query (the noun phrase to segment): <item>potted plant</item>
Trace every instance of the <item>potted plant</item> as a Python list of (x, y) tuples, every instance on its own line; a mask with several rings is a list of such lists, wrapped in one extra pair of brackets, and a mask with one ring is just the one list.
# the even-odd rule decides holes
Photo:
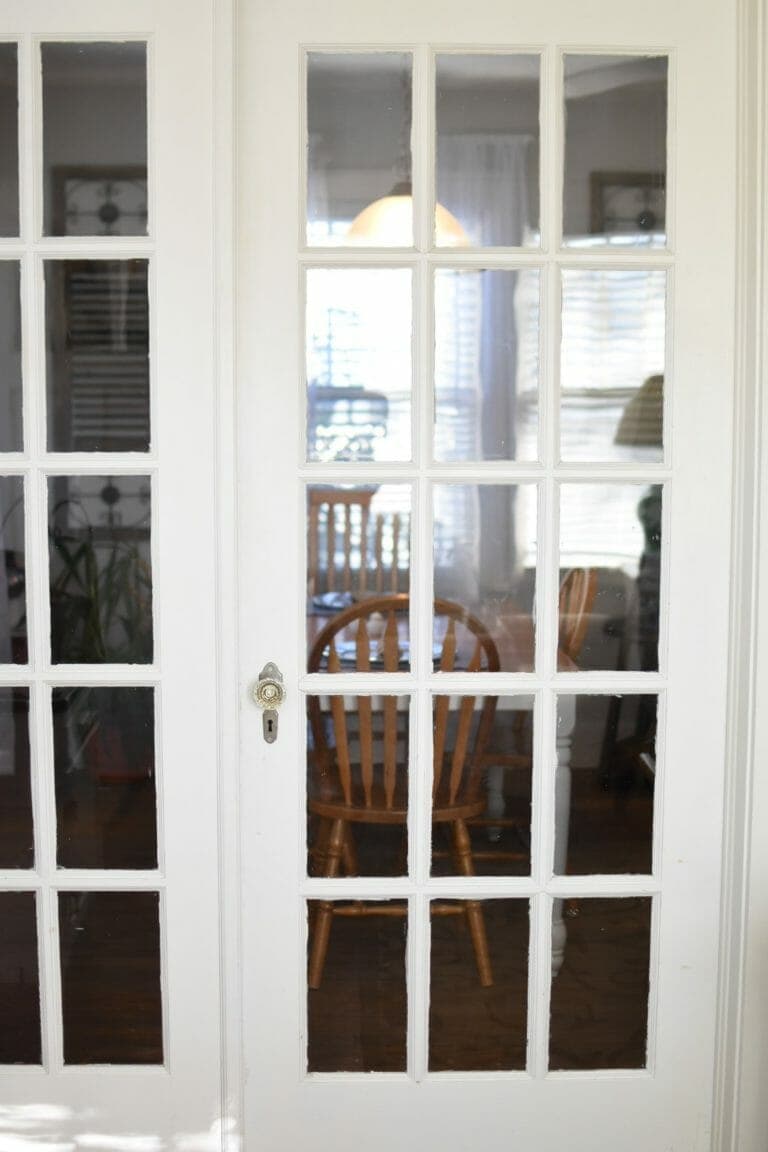
[[(50, 541), (51, 585), (51, 642), (53, 663), (104, 664), (150, 664), (153, 656), (151, 569), (148, 554), (148, 529), (99, 528), (87, 523), (73, 527), (60, 527), (60, 510), (67, 501), (55, 506)], [(77, 689), (67, 703), (76, 735), (75, 743), (91, 773), (100, 783), (137, 781), (153, 775), (153, 719), (147, 708), (147, 690), (120, 686)]]

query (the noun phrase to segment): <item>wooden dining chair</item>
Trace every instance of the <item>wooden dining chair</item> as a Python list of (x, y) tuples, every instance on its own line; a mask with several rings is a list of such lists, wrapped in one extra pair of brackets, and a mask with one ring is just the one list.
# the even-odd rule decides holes
[(384, 511), (372, 512), (371, 503), (377, 488), (344, 488), (327, 486), (311, 486), (308, 490), (307, 530), (308, 586), (310, 596), (332, 592), (346, 592), (358, 596), (399, 591), (402, 575), (409, 569), (409, 518), (405, 513)]
[(558, 662), (560, 670), (568, 670), (563, 665), (569, 662), (576, 667), (585, 637), (598, 587), (598, 572), (591, 568), (572, 568), (567, 572), (560, 585), (559, 598)]
[[(377, 694), (310, 696), (307, 703), (311, 742), (308, 811), (318, 825), (314, 845), (314, 874), (326, 877), (358, 874), (354, 831), (356, 825), (407, 825), (408, 768), (407, 715), (398, 711), (398, 696), (385, 694), (385, 683)], [(496, 705), (495, 696), (462, 695), (457, 709), (451, 709), (451, 696), (436, 696), (433, 711), (432, 823), (449, 828), (453, 862), (459, 876), (476, 874), (466, 822), (484, 811), (483, 753), (492, 726)], [(410, 597), (402, 594), (373, 598), (342, 611), (322, 629), (310, 650), (308, 671), (402, 671)], [(437, 599), (433, 611), (445, 629), (435, 661), (437, 671), (499, 671), (499, 658), (494, 641), (482, 623), (457, 603)], [(320, 987), (334, 915), (406, 914), (406, 906), (359, 902), (340, 904), (318, 900), (311, 939), (308, 982), (311, 989)], [(471, 936), (480, 985), (491, 986), (493, 978), (482, 906), (476, 899), (457, 902), (432, 901), (433, 914), (465, 914)]]

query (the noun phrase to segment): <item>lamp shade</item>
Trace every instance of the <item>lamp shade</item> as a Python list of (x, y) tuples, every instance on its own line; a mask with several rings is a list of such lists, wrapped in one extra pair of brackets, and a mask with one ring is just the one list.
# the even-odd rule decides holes
[[(396, 247), (410, 247), (413, 243), (413, 200), (410, 182), (405, 181), (396, 185), (387, 196), (378, 199), (363, 209), (353, 221), (346, 235), (347, 242), (362, 245)], [(436, 243), (438, 247), (458, 247), (468, 245), (468, 239), (461, 224), (454, 215), (438, 203), (435, 210)]]
[(614, 444), (626, 446), (663, 447), (663, 388), (664, 378), (662, 374), (649, 376), (627, 404), (620, 419), (614, 439)]

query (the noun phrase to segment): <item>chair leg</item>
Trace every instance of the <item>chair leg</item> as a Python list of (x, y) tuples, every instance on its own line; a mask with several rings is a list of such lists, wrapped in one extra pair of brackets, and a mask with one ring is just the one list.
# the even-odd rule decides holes
[(408, 875), (408, 844), (407, 825), (403, 825), (397, 856), (396, 865), (398, 870), (398, 874), (404, 876)]
[[(310, 989), (316, 989), (320, 987), (329, 941), (333, 911), (333, 904), (327, 900), (319, 902), (313, 930), (309, 964), (308, 983)], [(340, 863), (344, 851), (345, 831), (345, 821), (335, 819), (331, 827), (324, 859), (324, 876), (333, 877), (338, 875)]]
[[(465, 902), (465, 911), (473, 945), (480, 984), (483, 987), (493, 986), (493, 977), (483, 912), (480, 902), (471, 900)], [(475, 872), (471, 851), (471, 844), (466, 824), (463, 820), (456, 820), (451, 826), (455, 859), (459, 872), (465, 876), (474, 876)]]
[(332, 822), (326, 818), (316, 817), (317, 825), (310, 849), (311, 875), (316, 876), (324, 876), (325, 872), (328, 841)]
[(358, 860), (356, 846), (352, 828), (349, 824), (345, 824), (343, 841), (342, 846), (342, 859), (346, 876), (358, 876)]

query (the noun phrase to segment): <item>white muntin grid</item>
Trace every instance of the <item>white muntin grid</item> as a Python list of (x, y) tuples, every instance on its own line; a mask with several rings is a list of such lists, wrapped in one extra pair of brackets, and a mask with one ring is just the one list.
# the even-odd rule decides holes
[[(163, 778), (160, 751), (161, 711), (159, 633), (159, 510), (157, 382), (152, 361), (157, 322), (154, 300), (153, 180), (149, 179), (149, 235), (132, 237), (44, 237), (42, 206), (43, 170), (42, 42), (139, 41), (147, 45), (148, 113), (148, 162), (152, 160), (153, 55), (151, 37), (118, 36), (38, 37), (19, 36), (19, 155), (20, 237), (0, 240), (0, 259), (17, 260), (21, 267), (21, 323), (24, 451), (3, 455), (0, 474), (23, 477), (25, 507), (26, 606), (29, 664), (0, 666), (0, 687), (28, 687), (30, 696), (31, 789), (34, 833), (34, 868), (0, 870), (0, 891), (30, 891), (36, 895), (43, 1062), (38, 1066), (12, 1065), (14, 1073), (64, 1072), (77, 1076), (95, 1065), (63, 1065), (58, 896), (59, 892), (158, 892), (164, 1064), (156, 1069), (163, 1073), (168, 1065), (169, 1038), (165, 978), (167, 956), (163, 835)], [(48, 452), (46, 448), (46, 332), (44, 273), (46, 260), (147, 260), (150, 328), (150, 423), (152, 443), (150, 452)], [(139, 476), (147, 480), (151, 494), (151, 548), (154, 656), (152, 665), (55, 665), (51, 664), (48, 537), (48, 478), (64, 476)], [(71, 686), (144, 686), (154, 689), (158, 870), (135, 870), (57, 867), (52, 698), (54, 687)], [(120, 1065), (100, 1066), (106, 1072), (120, 1072)], [(152, 1074), (153, 1068), (141, 1065), (140, 1071)]]
[[(665, 389), (665, 458), (660, 464), (561, 463), (559, 457), (559, 398), (561, 271), (566, 268), (663, 270), (667, 274), (665, 379), (671, 379), (673, 261), (670, 224), (674, 193), (673, 168), (667, 163), (667, 248), (633, 251), (602, 248), (583, 252), (560, 245), (564, 126), (562, 74), (565, 51), (524, 45), (440, 49), (392, 44), (378, 51), (411, 52), (413, 59), (413, 181), (415, 208), (413, 249), (308, 248), (305, 244), (306, 199), (299, 207), (299, 316), (305, 315), (304, 278), (309, 268), (410, 268), (413, 288), (412, 462), (399, 463), (306, 464), (306, 412), (303, 403), (299, 471), (301, 485), (401, 482), (411, 486), (411, 608), (412, 666), (409, 672), (333, 675), (333, 692), (350, 695), (392, 693), (410, 696), (409, 871), (404, 878), (304, 879), (301, 883), (296, 947), (307, 950), (306, 901), (318, 899), (404, 900), (408, 905), (406, 977), (408, 997), (406, 1078), (464, 1078), (578, 1077), (583, 1073), (548, 1070), (553, 906), (568, 897), (649, 897), (652, 901), (647, 1057), (646, 1068), (605, 1072), (612, 1077), (646, 1077), (653, 1071), (655, 1054), (662, 809), (667, 698), (667, 637), (671, 476), (669, 389)], [(533, 249), (433, 249), (432, 226), (435, 199), (434, 120), (435, 59), (443, 51), (479, 54), (511, 52), (539, 55), (541, 62), (540, 248)], [(434, 321), (432, 280), (437, 269), (518, 269), (533, 266), (540, 270), (541, 298), (540, 333), (539, 462), (435, 463), (432, 458)], [(534, 483), (537, 487), (536, 657), (534, 673), (434, 674), (431, 663), (433, 583), (431, 497), (433, 485), (442, 482), (473, 484)], [(567, 482), (663, 485), (661, 628), (658, 672), (558, 672), (559, 487)], [(430, 878), (432, 729), (432, 699), (436, 694), (474, 695), (491, 692), (501, 696), (535, 696), (530, 877)], [(555, 875), (554, 867), (557, 700), (559, 695), (656, 695), (658, 700), (657, 777), (654, 800), (653, 863), (651, 875)], [(530, 909), (527, 1060), (524, 1072), (428, 1072), (430, 899), (527, 899)], [(374, 51), (366, 46), (311, 46), (301, 47), (302, 193), (307, 189), (306, 64), (309, 52)], [(667, 154), (673, 156), (674, 57), (667, 48), (650, 48), (641, 54), (669, 59)], [(306, 876), (304, 780), (298, 798), (297, 875)], [(303, 694), (327, 694), (331, 685), (327, 674), (303, 675), (299, 684)], [(306, 988), (303, 982), (298, 994), (304, 1013), (297, 1055), (299, 1074), (306, 1077)], [(619, 47), (599, 50), (605, 55), (639, 55)], [(304, 762), (304, 730), (296, 746), (297, 762)], [(362, 1077), (402, 1078), (402, 1073), (364, 1073)], [(311, 1073), (312, 1080), (338, 1079), (338, 1073)], [(596, 54), (594, 49), (570, 47), (567, 53)], [(298, 653), (298, 667), (306, 667), (306, 651)], [(305, 530), (297, 525), (301, 557)], [(298, 634), (303, 637), (303, 604)]]

